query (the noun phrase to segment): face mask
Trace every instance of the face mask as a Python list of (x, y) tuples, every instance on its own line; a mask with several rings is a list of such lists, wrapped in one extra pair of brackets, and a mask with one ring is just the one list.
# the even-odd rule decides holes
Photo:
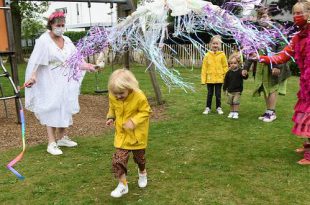
[(54, 27), (53, 29), (53, 33), (57, 36), (62, 36), (64, 34), (65, 30), (65, 28), (63, 27)]
[(307, 24), (307, 20), (305, 20), (303, 15), (297, 15), (299, 16), (294, 16), (294, 22), (297, 26), (302, 27)]

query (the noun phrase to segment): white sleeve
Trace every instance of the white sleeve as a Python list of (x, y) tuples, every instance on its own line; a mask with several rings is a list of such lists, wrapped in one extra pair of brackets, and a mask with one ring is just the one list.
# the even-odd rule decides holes
[(41, 38), (37, 39), (32, 53), (28, 62), (26, 70), (25, 80), (27, 81), (31, 76), (34, 71), (36, 71), (39, 66), (45, 66), (49, 65), (49, 55), (48, 42), (43, 42), (45, 41)]

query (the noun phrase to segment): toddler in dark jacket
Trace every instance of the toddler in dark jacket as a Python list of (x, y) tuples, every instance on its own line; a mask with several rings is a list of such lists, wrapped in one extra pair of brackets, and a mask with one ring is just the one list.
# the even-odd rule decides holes
[(229, 65), (229, 70), (226, 74), (225, 76), (223, 89), (226, 93), (227, 90), (228, 101), (227, 102), (230, 106), (230, 112), (228, 116), (228, 118), (237, 119), (239, 118), (239, 112), (238, 114), (240, 102), (240, 97), (243, 90), (243, 79), (247, 79), (248, 77), (247, 73), (242, 71), (241, 66), (241, 60), (239, 55), (234, 54), (229, 57), (228, 63)]

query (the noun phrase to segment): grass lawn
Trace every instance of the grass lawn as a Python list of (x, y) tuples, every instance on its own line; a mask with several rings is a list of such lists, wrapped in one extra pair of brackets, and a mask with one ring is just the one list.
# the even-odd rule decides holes
[[(169, 93), (166, 87), (162, 86), (163, 97), (166, 102), (166, 113), (167, 119), (151, 123), (147, 156), (147, 164), (149, 183), (147, 189), (140, 189), (137, 185), (137, 170), (131, 158), (129, 162), (129, 193), (120, 199), (114, 199), (110, 197), (110, 193), (117, 184), (111, 172), (111, 157), (114, 151), (113, 144), (113, 131), (102, 136), (74, 137), (79, 144), (78, 148), (64, 149), (64, 155), (57, 157), (49, 155), (46, 151), (46, 144), (33, 147), (29, 147), (23, 160), (14, 167), (27, 178), (21, 182), (4, 166), (19, 153), (21, 149), (14, 149), (0, 153), (0, 204), (155, 204), (273, 204), (309, 204), (310, 196), (308, 192), (309, 184), (310, 167), (295, 164), (302, 157), (294, 152), (294, 149), (301, 145), (302, 141), (290, 133), (292, 125), (291, 118), (298, 88), (298, 78), (294, 77), (290, 78), (288, 85), (288, 95), (279, 97), (277, 108), (278, 119), (272, 123), (264, 123), (256, 119), (265, 109), (263, 98), (252, 98), (251, 94), (254, 86), (252, 77), (245, 82), (245, 90), (241, 99), (240, 120), (227, 119), (229, 109), (224, 95), (222, 100), (224, 115), (220, 116), (215, 113), (214, 108), (208, 116), (202, 115), (205, 105), (206, 88), (200, 85), (200, 69), (188, 70), (182, 69), (182, 76), (194, 84), (196, 91), (187, 93), (179, 89), (174, 89)], [(144, 73), (143, 66), (132, 69), (140, 82), (141, 87), (149, 97), (153, 97), (153, 93), (148, 74)], [(95, 87), (94, 74), (88, 74), (83, 83), (82, 93), (93, 93)], [(111, 72), (107, 68), (105, 77)], [(104, 88), (107, 80), (100, 85)]]

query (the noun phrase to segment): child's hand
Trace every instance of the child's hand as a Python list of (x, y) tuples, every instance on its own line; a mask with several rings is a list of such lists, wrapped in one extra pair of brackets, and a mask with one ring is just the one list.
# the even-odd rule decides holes
[(247, 70), (242, 70), (242, 76), (245, 77), (246, 77), (248, 73)]
[(135, 128), (135, 126), (133, 122), (131, 121), (133, 120), (128, 120), (127, 122), (123, 124), (123, 128), (127, 129), (131, 129), (131, 130)]
[(113, 125), (114, 121), (113, 119), (109, 119), (106, 121), (106, 125), (109, 126)]

